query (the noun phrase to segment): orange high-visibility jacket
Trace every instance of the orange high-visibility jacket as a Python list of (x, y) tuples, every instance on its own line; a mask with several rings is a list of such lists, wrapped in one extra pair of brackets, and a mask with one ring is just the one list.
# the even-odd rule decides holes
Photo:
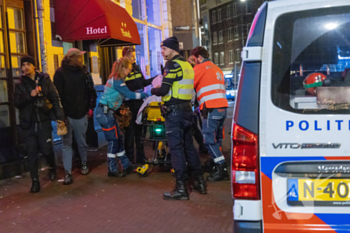
[(202, 110), (205, 102), (206, 108), (221, 108), (228, 107), (228, 102), (226, 98), (226, 89), (225, 84), (224, 75), (220, 68), (214, 64), (210, 61), (206, 61), (194, 67), (195, 76), (194, 81), (194, 87), (196, 91), (197, 95), (197, 99), (200, 105), (200, 109)]

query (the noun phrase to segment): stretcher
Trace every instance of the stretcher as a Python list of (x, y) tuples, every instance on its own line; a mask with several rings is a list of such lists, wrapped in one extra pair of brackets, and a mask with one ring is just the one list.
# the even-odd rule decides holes
[(153, 148), (154, 152), (153, 155), (144, 166), (137, 168), (137, 172), (142, 176), (147, 176), (149, 173), (149, 165), (171, 165), (171, 161), (170, 154), (168, 148), (168, 144), (166, 139), (165, 120), (161, 113), (160, 106), (163, 102), (151, 101), (145, 106), (142, 111), (142, 141), (148, 141), (153, 142)]

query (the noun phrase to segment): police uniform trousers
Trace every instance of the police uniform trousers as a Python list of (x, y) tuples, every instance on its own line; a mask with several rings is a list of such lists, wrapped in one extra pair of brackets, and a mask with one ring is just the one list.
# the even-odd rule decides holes
[(142, 131), (142, 127), (144, 126), (136, 124), (136, 120), (138, 112), (141, 107), (143, 103), (143, 100), (131, 100), (125, 101), (125, 103), (129, 108), (132, 113), (132, 119), (129, 126), (125, 128), (125, 148), (126, 154), (131, 162), (135, 162), (134, 157), (134, 146), (136, 143), (136, 163), (140, 163), (143, 164), (145, 163), (145, 159), (144, 146), (143, 142), (141, 139)]
[(175, 171), (175, 176), (177, 180), (186, 181), (188, 178), (187, 169), (186, 162), (194, 178), (201, 175), (201, 167), (200, 160), (193, 143), (192, 131), (192, 127), (193, 113), (190, 109), (180, 109), (178, 110), (172, 110), (165, 118), (166, 133), (171, 159), (172, 165)]

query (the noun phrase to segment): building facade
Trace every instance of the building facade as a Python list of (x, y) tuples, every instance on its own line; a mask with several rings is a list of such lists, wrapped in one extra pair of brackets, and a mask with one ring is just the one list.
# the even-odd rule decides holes
[(171, 0), (171, 13), (172, 19), (173, 35), (177, 37), (179, 41), (180, 45), (181, 54), (186, 60), (190, 55), (190, 51), (195, 47), (200, 45), (201, 39), (201, 29), (199, 23), (199, 17), (200, 13), (199, 8), (199, 0)]
[(251, 24), (258, 9), (264, 1), (260, 0), (203, 0), (202, 2), (205, 7), (203, 7), (203, 12), (202, 21), (207, 22), (206, 16), (210, 19), (208, 23), (209, 25), (210, 36), (206, 37), (211, 41), (208, 43), (211, 47), (210, 52), (211, 57), (214, 63), (220, 67), (224, 73), (227, 80), (227, 89), (236, 89), (238, 81), (241, 64), (241, 52), (247, 40)]
[[(24, 152), (20, 148), (23, 141), (18, 123), (18, 111), (14, 108), (13, 95), (14, 83), (18, 80), (21, 74), (20, 60), (21, 56), (29, 54), (35, 58), (37, 69), (42, 70), (42, 64), (46, 64), (47, 72), (52, 78), (57, 68), (59, 68), (62, 60), (68, 49), (75, 47), (88, 52), (85, 54), (84, 61), (93, 77), (95, 85), (104, 85), (114, 61), (121, 57), (122, 47), (112, 46), (102, 48), (95, 44), (88, 43), (84, 40), (68, 42), (64, 42), (56, 32), (57, 25), (61, 22), (55, 22), (55, 3), (59, 5), (59, 1), (49, 0), (0, 0), (0, 174), (1, 172), (1, 164), (22, 160)], [(146, 78), (153, 77), (161, 73), (160, 64), (164, 63), (161, 53), (160, 44), (163, 39), (172, 35), (171, 6), (170, 0), (110, 0), (125, 9), (136, 23), (142, 44), (136, 46), (136, 59)], [(39, 23), (43, 24), (43, 47), (40, 46)], [(42, 1), (43, 19), (38, 18), (38, 1)]]

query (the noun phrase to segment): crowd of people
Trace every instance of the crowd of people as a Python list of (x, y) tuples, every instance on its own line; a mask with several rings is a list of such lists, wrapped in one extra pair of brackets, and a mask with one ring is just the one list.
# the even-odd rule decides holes
[[(130, 173), (133, 164), (143, 164), (147, 162), (141, 137), (142, 125), (135, 124), (136, 118), (143, 101), (149, 94), (143, 91), (145, 87), (152, 84), (153, 78), (146, 80), (135, 60), (135, 51), (133, 47), (125, 47), (122, 53), (123, 57), (114, 63), (103, 93), (97, 104), (97, 97), (92, 78), (83, 65), (82, 58), (84, 52), (75, 48), (69, 49), (62, 61), (61, 67), (56, 71), (52, 82), (49, 76), (36, 70), (34, 58), (27, 56), (21, 58), (21, 65), (23, 74), (15, 87), (15, 105), (19, 112), (20, 125), (25, 136), (29, 169), (32, 180), (31, 193), (40, 192), (40, 184), (38, 174), (38, 151), (40, 150), (47, 160), (49, 167), (49, 179), (53, 182), (56, 178), (56, 170), (55, 157), (52, 144), (52, 131), (51, 120), (55, 120), (61, 132), (62, 145), (62, 156), (65, 173), (63, 184), (68, 185), (73, 184), (72, 169), (72, 148), (73, 134), (76, 142), (81, 160), (81, 174), (88, 175), (86, 132), (88, 125), (88, 116), (94, 114), (95, 118), (102, 128), (108, 144), (107, 151), (108, 177), (123, 177)], [(172, 191), (163, 194), (163, 200), (189, 200), (188, 183), (189, 177), (193, 178), (193, 188), (201, 194), (207, 194), (207, 184), (203, 176), (200, 159), (193, 142), (193, 135), (198, 142), (200, 151), (211, 155), (214, 167), (207, 179), (208, 183), (229, 179), (226, 162), (222, 152), (222, 141), (224, 133), (224, 123), (226, 116), (227, 103), (224, 76), (220, 68), (210, 61), (208, 52), (205, 48), (198, 46), (191, 51), (191, 57), (186, 61), (180, 54), (179, 43), (176, 37), (171, 37), (164, 40), (161, 44), (161, 53), (166, 63), (162, 73), (162, 84), (151, 88), (151, 94), (162, 98), (160, 109), (165, 120), (166, 137), (171, 157), (171, 164), (175, 172), (176, 184)], [(116, 120), (116, 116), (121, 113), (124, 108), (131, 112), (129, 120)], [(198, 119), (201, 124), (201, 131), (198, 127)], [(136, 144), (136, 157), (134, 150)], [(125, 128), (123, 132), (121, 125)]]

